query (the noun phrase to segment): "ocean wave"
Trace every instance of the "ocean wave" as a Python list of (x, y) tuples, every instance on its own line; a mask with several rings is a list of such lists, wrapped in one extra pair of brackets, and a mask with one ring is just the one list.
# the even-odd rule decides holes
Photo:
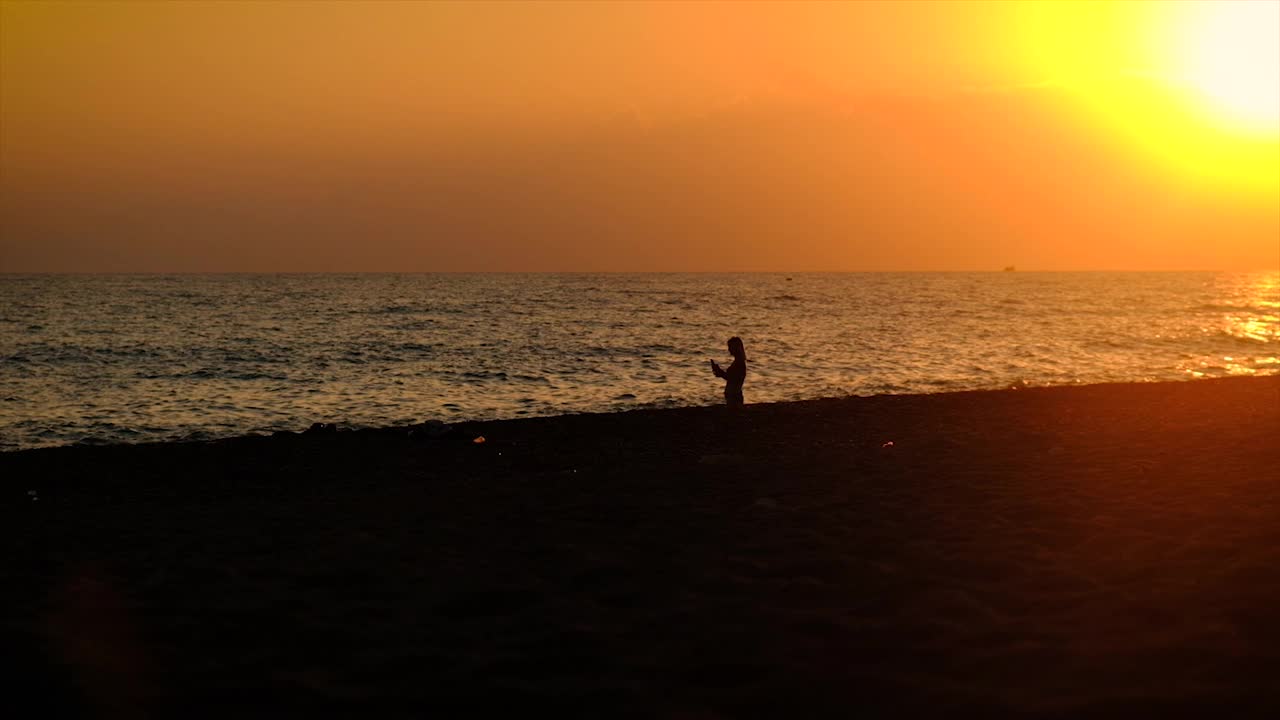
[(1280, 306), (1280, 302), (1255, 301), (1251, 300), (1243, 302), (1222, 302), (1204, 303), (1194, 306), (1193, 310), (1198, 312), (1221, 313), (1233, 315), (1248, 315), (1252, 314), (1263, 315), (1270, 315)]
[(427, 309), (409, 305), (395, 305), (378, 308), (374, 308), (358, 311), (358, 314), (383, 315), (390, 315), (411, 314), (427, 312)]

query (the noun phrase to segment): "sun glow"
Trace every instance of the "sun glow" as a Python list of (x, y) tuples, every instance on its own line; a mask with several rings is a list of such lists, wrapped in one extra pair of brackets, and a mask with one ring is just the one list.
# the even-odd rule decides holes
[(1085, 117), (1116, 140), (1116, 151), (1134, 153), (1154, 161), (1152, 171), (1216, 192), (1234, 189), (1271, 203), (1280, 187), (1280, 0), (1190, 0), (1186, 2), (1083, 3), (1049, 2), (1023, 4), (1017, 36), (1030, 78), (1065, 89), (1076, 98)]
[(1185, 14), (1175, 35), (1171, 63), (1175, 80), (1194, 90), (1219, 121), (1236, 129), (1254, 132), (1274, 132), (1280, 128), (1280, 0), (1220, 0), (1216, 2), (1194, 3), (1181, 8)]

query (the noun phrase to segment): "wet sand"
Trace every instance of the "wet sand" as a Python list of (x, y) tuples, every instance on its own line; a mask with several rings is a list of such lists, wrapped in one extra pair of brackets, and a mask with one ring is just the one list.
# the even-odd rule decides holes
[(6, 703), (87, 715), (320, 715), (421, 716), (553, 711), (569, 716), (695, 718), (948, 714), (1059, 716), (1263, 716), (1280, 704), (1280, 377), (849, 399), (595, 415), (177, 444), (43, 450), (0, 454), (5, 534), (0, 576), (5, 599)]

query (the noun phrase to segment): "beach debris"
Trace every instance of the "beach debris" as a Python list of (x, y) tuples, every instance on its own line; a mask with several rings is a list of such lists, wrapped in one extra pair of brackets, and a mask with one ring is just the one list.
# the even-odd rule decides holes
[(27, 495), (30, 497), (33, 502), (39, 500), (38, 493), (37, 495), (37, 490), (32, 489), (27, 491)]
[(881, 448), (885, 449), (894, 448), (894, 442), (892, 441), (887, 441), (881, 444)]
[(471, 441), (475, 444), (482, 444), (486, 442), (486, 438), (483, 436), (477, 436)]

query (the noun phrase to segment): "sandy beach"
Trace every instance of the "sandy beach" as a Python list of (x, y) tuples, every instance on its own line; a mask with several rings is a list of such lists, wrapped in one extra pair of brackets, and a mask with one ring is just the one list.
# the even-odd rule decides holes
[(471, 716), (507, 710), (596, 717), (715, 718), (943, 714), (1059, 716), (1261, 716), (1280, 707), (1280, 377), (824, 400), (748, 406), (738, 413), (716, 407), (255, 437), (205, 443), (65, 448), (0, 454), (6, 512), (0, 580), (5, 589), (6, 702), (63, 714), (229, 716)]

